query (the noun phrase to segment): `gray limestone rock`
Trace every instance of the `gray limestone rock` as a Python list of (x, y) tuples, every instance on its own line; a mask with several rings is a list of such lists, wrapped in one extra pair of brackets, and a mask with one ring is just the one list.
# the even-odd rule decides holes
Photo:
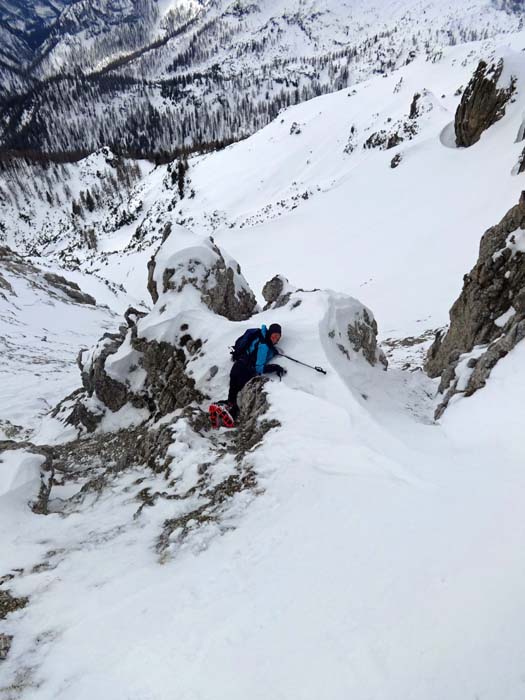
[(124, 341), (125, 333), (112, 334), (106, 333), (99, 342), (96, 351), (89, 355), (89, 359), (84, 361), (85, 351), (81, 351), (77, 359), (81, 373), (82, 383), (89, 397), (94, 395), (113, 412), (120, 410), (129, 400), (128, 390), (126, 386), (108, 375), (105, 370), (105, 364), (108, 357), (117, 352)]
[(79, 400), (74, 405), (72, 410), (65, 420), (66, 425), (71, 425), (81, 430), (85, 429), (89, 434), (95, 431), (102, 420), (104, 413), (101, 412), (96, 414), (89, 410), (83, 402)]
[(10, 591), (0, 590), (0, 620), (5, 619), (7, 615), (20, 609), (25, 608), (30, 600), (26, 597), (17, 598), (11, 595)]
[(2, 633), (0, 633), (0, 662), (6, 659), (10, 650), (12, 644), (13, 636)]
[(90, 305), (96, 305), (96, 300), (92, 296), (81, 291), (80, 287), (74, 282), (67, 280), (63, 277), (52, 273), (45, 273), (44, 278), (47, 282), (64, 293), (76, 303)]
[(276, 419), (268, 419), (264, 417), (268, 410), (269, 406), (265, 385), (270, 379), (262, 376), (255, 378), (248, 382), (239, 395), (238, 400), (240, 411), (239, 416), (240, 420), (235, 439), (237, 455), (239, 459), (261, 442), (268, 431), (280, 425)]
[(204, 302), (212, 311), (233, 321), (244, 320), (251, 317), (257, 304), (255, 297), (250, 289), (246, 286), (238, 290), (235, 283), (235, 273), (240, 275), (241, 271), (238, 265), (236, 270), (227, 264), (217, 247), (220, 258), (207, 276), (206, 283), (202, 296)]
[(460, 147), (469, 147), (478, 141), (482, 133), (504, 116), (506, 106), (514, 94), (516, 81), (514, 77), (508, 86), (502, 88), (498, 84), (503, 71), (504, 64), (502, 58), (498, 63), (490, 65), (483, 61), (480, 62), (472, 78), (464, 92), (455, 116), (455, 124), (456, 144)]
[(436, 417), (441, 416), (453, 395), (460, 392), (468, 397), (484, 386), (495, 364), (523, 339), (525, 332), (525, 195), (523, 192), (519, 203), (507, 213), (499, 224), (489, 229), (481, 239), (478, 261), (469, 274), (465, 275), (462, 292), (450, 310), (450, 325), (446, 334), (438, 333), (427, 357), (425, 368), (430, 377), (441, 377), (439, 392), (445, 396), (436, 413)]
[(169, 414), (176, 409), (185, 407), (194, 401), (202, 401), (205, 397), (196, 389), (194, 379), (189, 376), (186, 371), (187, 363), (186, 354), (181, 348), (177, 348), (165, 342), (149, 341), (141, 338), (137, 338), (132, 341), (133, 348), (142, 353), (141, 365), (147, 376), (145, 388), (151, 401), (149, 408), (156, 411), (158, 417)]
[(365, 310), (363, 320), (357, 320), (353, 325), (349, 325), (347, 331), (349, 340), (352, 345), (355, 352), (362, 351), (368, 362), (372, 365), (376, 364), (376, 359), (375, 355), (376, 351), (377, 325), (375, 319), (371, 321)]
[(347, 335), (352, 347), (355, 352), (361, 352), (369, 363), (374, 367), (378, 361), (386, 368), (388, 367), (388, 362), (384, 353), (377, 345), (377, 338), (378, 330), (377, 323), (374, 318), (371, 318), (366, 308), (363, 307), (362, 317), (357, 317), (353, 324), (349, 324), (347, 328)]
[(262, 292), (263, 297), (266, 302), (264, 309), (266, 310), (270, 308), (278, 308), (286, 305), (290, 299), (291, 294), (293, 290), (288, 281), (283, 275), (276, 275), (264, 285)]
[(154, 278), (154, 274), (156, 267), (155, 260), (155, 256), (152, 256), (147, 264), (148, 274), (148, 278), (147, 287), (154, 304), (158, 301), (159, 296), (156, 282)]
[[(180, 251), (180, 256), (176, 254), (161, 272), (162, 290), (159, 289), (157, 269), (157, 255), (148, 262), (148, 289), (154, 302), (158, 301), (161, 293), (165, 294), (172, 291), (181, 293), (186, 285), (192, 285), (200, 293), (202, 301), (211, 311), (232, 321), (245, 320), (252, 315), (257, 305), (255, 296), (242, 276), (240, 266), (233, 260), (227, 260), (218, 246), (210, 239), (211, 246), (202, 249), (204, 254), (201, 259), (198, 247), (189, 259), (184, 257), (184, 251)], [(215, 259), (212, 265), (202, 260), (209, 260), (210, 248)]]

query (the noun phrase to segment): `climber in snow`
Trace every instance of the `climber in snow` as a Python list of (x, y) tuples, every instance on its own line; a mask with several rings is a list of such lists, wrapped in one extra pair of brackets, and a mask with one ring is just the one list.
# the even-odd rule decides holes
[(237, 397), (242, 388), (253, 378), (264, 373), (276, 373), (280, 378), (286, 373), (286, 369), (279, 365), (270, 363), (273, 358), (279, 354), (275, 347), (281, 339), (282, 331), (280, 324), (273, 323), (268, 328), (264, 325), (260, 328), (249, 329), (236, 341), (231, 353), (234, 363), (230, 373), (230, 383), (228, 399), (211, 404), (209, 411), (210, 419), (213, 427), (218, 428), (222, 422), (225, 427), (233, 428), (237, 419), (239, 412)]

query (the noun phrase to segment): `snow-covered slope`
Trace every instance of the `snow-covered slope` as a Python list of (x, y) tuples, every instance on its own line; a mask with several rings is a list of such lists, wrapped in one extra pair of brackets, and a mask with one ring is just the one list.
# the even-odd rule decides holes
[[(91, 700), (94, 696), (162, 700), (174, 695), (189, 700), (295, 698), (381, 700), (523, 700), (525, 558), (524, 553), (523, 340), (495, 366), (486, 386), (470, 398), (453, 401), (439, 423), (433, 422), (436, 384), (420, 371), (421, 356), (460, 290), (462, 276), (474, 265), (481, 234), (516, 203), (525, 175), (517, 173), (523, 147), (525, 33), (449, 48), (429, 60), (419, 57), (397, 71), (283, 111), (266, 129), (225, 150), (170, 165), (126, 167), (106, 149), (67, 169), (69, 191), (54, 187), (61, 169), (48, 173), (51, 205), (44, 189), (4, 185), (2, 237), (20, 251), (41, 255), (40, 265), (57, 273), (60, 265), (87, 292), (119, 311), (73, 304), (50, 289), (41, 272), (2, 273), (17, 298), (0, 279), (3, 336), (45, 368), (40, 395), (51, 403), (75, 387), (73, 358), (80, 346), (111, 332), (81, 357), (83, 387), (47, 417), (34, 405), (34, 371), (24, 371), (16, 352), (8, 356), (2, 418), (18, 410), (23, 431), (4, 426), (6, 436), (31, 437), (34, 444), (0, 443), (0, 618), (0, 700)], [(205, 413), (210, 399), (224, 398), (228, 388), (229, 346), (247, 327), (275, 322), (282, 324), (281, 351), (327, 371), (326, 376), (281, 358), (287, 376), (247, 386), (248, 413), (235, 431), (209, 431)], [(503, 115), (471, 148), (455, 148), (452, 120), (478, 60), (504, 59), (501, 87), (517, 88)], [(278, 272), (291, 279), (284, 297), (253, 313), (245, 278), (256, 292)], [(391, 361), (388, 371), (376, 360), (374, 312)], [(126, 327), (118, 330), (126, 301), (148, 302)], [(249, 296), (248, 310), (233, 317), (223, 288), (238, 299)], [(359, 346), (356, 319), (373, 341), (372, 364)], [(57, 356), (64, 366), (56, 382), (48, 381)], [(127, 173), (123, 189), (108, 185), (117, 172)], [(42, 352), (44, 332), (57, 350)], [(82, 411), (97, 413), (94, 426)]]
[(49, 412), (59, 400), (78, 387), (78, 372), (76, 358), (81, 347), (90, 347), (103, 330), (114, 330), (128, 300), (123, 294), (108, 288), (102, 281), (76, 273), (70, 273), (67, 280), (56, 273), (62, 270), (51, 265), (44, 270), (36, 267), (11, 251), (0, 247), (0, 330), (2, 398), (0, 405), (0, 438), (20, 438), (30, 436), (37, 426), (39, 417)]
[[(170, 221), (213, 235), (239, 258), (256, 291), (277, 272), (308, 286), (330, 286), (358, 297), (376, 311), (382, 334), (417, 334), (446, 324), (448, 308), (460, 289), (462, 276), (473, 264), (481, 234), (515, 203), (523, 186), (522, 175), (513, 175), (524, 145), (517, 140), (523, 122), (523, 33), (498, 43), (484, 42), (448, 49), (433, 62), (420, 58), (388, 77), (377, 77), (346, 90), (289, 109), (258, 134), (219, 153), (190, 159), (181, 187), (177, 163), (155, 168), (136, 184), (129, 197), (110, 209), (102, 203), (91, 212), (83, 204), (81, 215), (64, 214), (64, 210), (19, 197), (22, 217), (16, 218), (13, 206), (4, 206), (5, 238), (15, 244), (48, 256), (60, 253), (60, 257), (123, 284), (133, 296), (145, 298), (144, 266)], [(454, 149), (453, 120), (461, 95), (480, 59), (493, 56), (505, 56), (504, 82), (518, 76), (517, 98), (507, 108), (506, 116), (483, 135), (479, 143), (468, 149)], [(99, 154), (71, 175), (75, 200), (80, 189), (89, 189), (108, 159)], [(81, 232), (93, 228), (99, 249), (90, 251), (87, 242), (79, 243)], [(396, 134), (403, 140), (385, 151), (387, 136)], [(419, 95), (413, 118), (409, 118), (415, 93)], [(395, 158), (401, 159), (397, 168), (390, 167)]]
[(11, 449), (3, 454), (2, 533), (17, 531), (16, 539), (4, 536), (1, 559), (13, 611), (1, 625), (0, 634), (12, 636), (10, 653), (3, 663), (2, 690), (4, 696), (35, 700), (93, 697), (94, 693), (161, 700), (175, 690), (183, 697), (207, 700), (226, 694), (233, 699), (278, 697), (406, 699), (521, 698), (524, 569), (521, 541), (525, 533), (521, 505), (524, 488), (521, 421), (511, 420), (521, 401), (514, 374), (523, 360), (520, 346), (498, 370), (489, 391), (474, 398), (475, 412), (454, 406), (442, 427), (421, 420), (432, 404), (425, 395), (432, 385), (419, 374), (371, 367), (341, 334), (358, 302), (330, 292), (296, 292), (287, 304), (236, 325), (203, 309), (192, 290), (166, 289), (150, 316), (139, 323), (137, 334), (159, 341), (173, 340), (183, 318), (207, 338), (206, 355), (196, 356), (193, 373), (202, 389), (214, 363), (213, 390), (224, 392), (229, 361), (225, 345), (248, 325), (278, 321), (284, 326), (282, 349), (329, 370), (325, 377), (291, 365), (284, 381), (266, 384), (270, 406), (260, 418), (274, 426), (259, 444), (236, 459), (235, 436), (207, 432), (179, 410), (159, 422), (171, 433), (166, 467), (127, 461), (131, 451), (141, 452), (146, 435), (109, 432), (103, 422), (97, 442), (68, 443), (58, 456), (48, 515), (34, 515), (23, 504), (38, 495), (36, 476), (44, 456)]

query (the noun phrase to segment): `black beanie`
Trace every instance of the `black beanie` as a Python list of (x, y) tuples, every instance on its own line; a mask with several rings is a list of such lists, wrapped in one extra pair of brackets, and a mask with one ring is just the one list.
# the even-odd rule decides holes
[(274, 333), (279, 333), (277, 334), (282, 335), (282, 330), (280, 325), (275, 323), (273, 323), (269, 326), (268, 330), (268, 334), (271, 336)]

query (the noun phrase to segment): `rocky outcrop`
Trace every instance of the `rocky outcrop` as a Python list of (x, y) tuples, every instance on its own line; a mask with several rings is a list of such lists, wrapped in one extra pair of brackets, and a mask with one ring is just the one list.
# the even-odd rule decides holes
[(13, 636), (2, 633), (0, 633), (0, 661), (5, 660), (7, 657), (10, 650), (12, 644)]
[[(201, 392), (196, 389), (195, 380), (187, 374), (188, 361), (191, 357), (191, 352), (186, 353), (183, 347), (176, 347), (167, 342), (147, 341), (142, 338), (136, 338), (132, 340), (132, 347), (141, 353), (141, 366), (144, 370), (146, 375), (144, 389), (147, 393), (148, 401), (150, 410), (156, 411), (157, 417), (166, 415), (177, 409), (187, 406), (194, 401), (201, 402), (204, 398)], [(200, 350), (199, 342), (192, 346), (194, 354)], [(187, 346), (191, 339), (185, 341)], [(184, 336), (180, 339), (184, 344)]]
[(264, 285), (262, 292), (263, 298), (265, 299), (266, 303), (264, 310), (271, 308), (277, 308), (285, 306), (290, 299), (291, 293), (296, 289), (290, 285), (287, 279), (282, 275), (276, 275)]
[[(84, 392), (71, 398), (55, 409), (55, 416), (83, 431), (93, 432), (100, 424), (107, 409), (115, 414), (126, 406), (145, 411), (157, 419), (206, 398), (197, 388), (191, 363), (203, 357), (206, 339), (202, 337), (202, 326), (210, 323), (210, 311), (231, 320), (242, 320), (250, 316), (256, 306), (255, 297), (241, 274), (239, 265), (223, 253), (211, 239), (202, 239), (182, 229), (167, 235), (156, 256), (149, 263), (149, 287), (156, 304), (149, 314), (130, 308), (125, 315), (126, 325), (121, 326), (118, 333), (106, 333), (93, 349), (81, 351), (78, 359)], [(180, 248), (185, 241), (194, 244)]]
[(372, 312), (357, 300), (344, 294), (330, 293), (329, 299), (328, 312), (323, 322), (324, 329), (331, 343), (335, 344), (339, 356), (342, 355), (352, 362), (356, 356), (363, 358), (371, 366), (381, 365), (387, 370), (388, 362), (384, 353), (378, 346), (377, 341), (378, 327)]
[(108, 375), (105, 370), (105, 365), (108, 357), (118, 351), (125, 339), (125, 331), (117, 334), (106, 333), (91, 352), (85, 351), (80, 351), (77, 362), (81, 372), (82, 384), (89, 397), (95, 396), (113, 412), (120, 410), (130, 399), (127, 387)]
[(45, 273), (43, 278), (54, 287), (61, 291), (78, 304), (96, 305), (96, 301), (94, 297), (81, 291), (80, 287), (74, 282), (67, 280), (63, 277), (52, 273)]
[(456, 144), (460, 147), (469, 147), (478, 141), (482, 133), (504, 116), (506, 106), (511, 99), (516, 89), (516, 80), (513, 76), (507, 86), (499, 86), (504, 67), (504, 63), (502, 59), (497, 63), (490, 65), (481, 60), (475, 72), (464, 93), (455, 115), (455, 124)]
[[(420, 130), (420, 126), (419, 121), (422, 116), (434, 110), (435, 100), (432, 94), (428, 90), (423, 90), (422, 93), (415, 93), (410, 105), (408, 116), (393, 122), (388, 118), (385, 124), (385, 128), (371, 134), (363, 144), (363, 149), (377, 149), (388, 150), (396, 147), (403, 142), (412, 140), (416, 137)], [(396, 167), (400, 161), (396, 161), (392, 167)]]
[(243, 276), (239, 264), (224, 254), (211, 237), (200, 241), (200, 245), (182, 250), (177, 245), (177, 232), (175, 231), (160, 248), (157, 254), (148, 264), (148, 288), (155, 304), (161, 295), (171, 291), (181, 293), (186, 286), (192, 286), (199, 292), (202, 302), (213, 312), (233, 321), (245, 320), (252, 315), (257, 305), (255, 297)]
[(465, 275), (462, 292), (450, 310), (450, 325), (446, 334), (439, 333), (429, 352), (425, 366), (426, 370), (431, 377), (441, 377), (439, 391), (444, 397), (436, 413), (436, 417), (441, 416), (453, 395), (460, 392), (469, 397), (485, 384), (495, 364), (525, 337), (525, 193), (521, 195), (520, 202), (507, 213), (499, 224), (489, 229), (481, 239), (478, 261), (469, 274)]
[[(78, 359), (84, 391), (74, 402), (55, 409), (55, 417), (63, 416), (66, 423), (93, 433), (99, 425), (106, 409), (116, 413), (127, 405), (134, 408), (147, 410), (158, 419), (195, 401), (202, 401), (204, 397), (195, 387), (195, 381), (188, 373), (188, 363), (201, 349), (202, 341), (192, 339), (186, 328), (180, 331), (176, 344), (154, 340), (148, 340), (139, 336), (135, 325), (127, 330), (121, 329), (121, 334), (105, 334), (92, 351), (81, 351)], [(115, 375), (121, 355), (127, 369), (117, 379)], [(93, 398), (97, 400), (96, 404), (91, 403)], [(63, 412), (68, 411), (65, 417)]]
[[(54, 297), (58, 297), (75, 303), (96, 306), (95, 298), (81, 290), (78, 284), (54, 273), (45, 273), (22, 256), (6, 246), (0, 246), (0, 268), (4, 268), (7, 272), (26, 279), (34, 288), (39, 289)], [(0, 290), (6, 290), (10, 295), (15, 295), (12, 285), (0, 272)]]
[(356, 353), (361, 352), (369, 363), (373, 366), (379, 361), (386, 369), (388, 365), (386, 357), (382, 351), (378, 348), (377, 341), (378, 328), (375, 319), (371, 316), (366, 308), (364, 308), (362, 314), (355, 319), (354, 323), (348, 324), (347, 330), (347, 334), (353, 349)]
[(238, 402), (240, 410), (240, 423), (236, 435), (237, 458), (241, 459), (245, 454), (261, 443), (264, 437), (268, 431), (280, 425), (277, 420), (264, 417), (270, 407), (264, 385), (269, 381), (267, 377), (257, 377), (248, 382), (239, 395)]

